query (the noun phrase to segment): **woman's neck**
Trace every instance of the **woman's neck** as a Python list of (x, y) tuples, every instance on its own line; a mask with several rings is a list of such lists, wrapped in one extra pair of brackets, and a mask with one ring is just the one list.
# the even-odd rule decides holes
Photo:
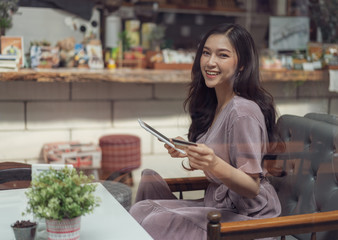
[(224, 93), (224, 91), (223, 90), (223, 94), (217, 94), (217, 90), (216, 92), (217, 100), (218, 102), (215, 113), (214, 118), (212, 124), (212, 126), (215, 122), (217, 118), (220, 113), (227, 105), (232, 99), (235, 95), (236, 94), (232, 91), (228, 93)]
[(224, 93), (224, 89), (222, 92), (216, 90), (216, 95), (218, 104), (217, 105), (216, 110), (216, 114), (218, 114), (221, 110), (225, 108), (226, 106), (231, 100), (235, 95), (231, 88), (231, 91), (225, 92)]

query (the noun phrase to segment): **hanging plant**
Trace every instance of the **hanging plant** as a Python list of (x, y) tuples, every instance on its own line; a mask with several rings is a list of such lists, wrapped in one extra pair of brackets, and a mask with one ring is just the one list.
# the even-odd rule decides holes
[(5, 31), (5, 29), (11, 28), (12, 26), (12, 16), (18, 9), (18, 0), (1, 0), (0, 3), (0, 34), (3, 35)]

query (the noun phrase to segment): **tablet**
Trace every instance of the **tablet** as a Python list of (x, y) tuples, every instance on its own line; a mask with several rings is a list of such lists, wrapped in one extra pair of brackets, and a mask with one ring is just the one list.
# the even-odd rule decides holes
[(183, 150), (176, 147), (170, 140), (170, 139), (165, 136), (150, 126), (140, 119), (138, 119), (138, 121), (141, 127), (145, 129), (145, 130), (149, 132), (160, 140), (164, 142), (176, 150), (183, 154), (185, 154), (187, 153)]
[(177, 139), (173, 138), (172, 141), (173, 141), (175, 145), (188, 146), (197, 146), (197, 144), (193, 142), (185, 141), (186, 140)]

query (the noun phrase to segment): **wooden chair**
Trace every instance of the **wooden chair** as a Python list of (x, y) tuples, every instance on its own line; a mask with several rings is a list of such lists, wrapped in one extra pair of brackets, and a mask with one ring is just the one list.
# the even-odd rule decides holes
[[(207, 217), (209, 222), (207, 226), (208, 232), (207, 231), (208, 240), (247, 240), (259, 238), (273, 237), (277, 237), (281, 236), (280, 240), (285, 240), (287, 235), (301, 234), (306, 233), (311, 233), (311, 240), (316, 240), (316, 232), (334, 230), (338, 230), (338, 210), (334, 211), (324, 212), (279, 217), (275, 218), (244, 221), (228, 222), (224, 223), (220, 222), (221, 214), (214, 211), (209, 213)], [(179, 192), (180, 199), (183, 199), (183, 192), (201, 190), (205, 190), (210, 182), (204, 177), (189, 177), (185, 178), (173, 178), (165, 179), (173, 193), (174, 192)]]
[(0, 190), (16, 189), (21, 188), (26, 188), (30, 186), (31, 176), (31, 165), (22, 163), (14, 162), (3, 162), (1, 163), (0, 164)]

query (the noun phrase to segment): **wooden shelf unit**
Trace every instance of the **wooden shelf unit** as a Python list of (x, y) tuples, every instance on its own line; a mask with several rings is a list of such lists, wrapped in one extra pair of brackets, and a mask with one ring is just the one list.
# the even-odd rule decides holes
[[(47, 82), (89, 82), (98, 81), (130, 83), (189, 83), (191, 78), (191, 70), (159, 69), (133, 69), (125, 68), (110, 70), (106, 69), (102, 70), (80, 69), (70, 68), (59, 68), (57, 69), (22, 69), (16, 72), (0, 72), (0, 81), (24, 81)], [(266, 82), (281, 81), (327, 81), (329, 78), (328, 70), (307, 71), (295, 70), (261, 70), (262, 81)]]

